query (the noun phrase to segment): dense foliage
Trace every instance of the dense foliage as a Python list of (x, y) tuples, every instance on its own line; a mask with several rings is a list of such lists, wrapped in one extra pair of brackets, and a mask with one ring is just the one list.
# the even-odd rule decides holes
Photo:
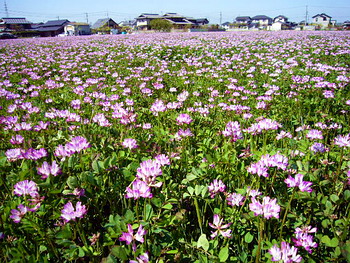
[(212, 262), (341, 262), (350, 261), (349, 225), (350, 221), (350, 162), (349, 158), (350, 140), (350, 34), (341, 32), (242, 32), (238, 33), (202, 33), (102, 36), (10, 40), (0, 42), (0, 172), (1, 176), (0, 223), (0, 252), (1, 262)]

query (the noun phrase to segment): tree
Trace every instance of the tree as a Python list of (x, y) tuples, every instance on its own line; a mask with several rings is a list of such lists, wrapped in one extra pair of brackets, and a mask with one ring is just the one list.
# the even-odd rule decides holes
[(150, 25), (151, 29), (159, 31), (168, 32), (172, 29), (172, 25), (171, 22), (168, 21), (163, 19), (155, 19), (150, 21)]

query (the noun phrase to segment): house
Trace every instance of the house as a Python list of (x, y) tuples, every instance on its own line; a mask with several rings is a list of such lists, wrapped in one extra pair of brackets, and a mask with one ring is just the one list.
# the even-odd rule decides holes
[(237, 18), (236, 16), (235, 23), (240, 24), (249, 25), (252, 21), (251, 17), (249, 16), (238, 16)]
[(136, 26), (136, 20), (127, 20), (123, 21), (122, 20), (119, 24), (118, 22), (119, 26), (124, 27), (135, 28)]
[(86, 23), (71, 22), (66, 25), (65, 25), (64, 29), (65, 35), (70, 36), (86, 35), (90, 35), (91, 33), (91, 29), (89, 24), (87, 23)]
[(222, 24), (221, 23), (221, 27), (225, 29), (226, 30), (230, 29), (231, 27), (231, 23), (230, 22), (226, 22)]
[(257, 15), (252, 18), (252, 23), (258, 23), (260, 27), (266, 27), (267, 25), (271, 25), (273, 21), (273, 19), (267, 16), (263, 15)]
[(0, 21), (0, 31), (21, 31), (30, 30), (31, 28), (31, 22), (30, 22), (24, 18), (10, 18), (6, 17), (8, 18), (1, 18)]
[(346, 20), (348, 21), (344, 21), (342, 25), (342, 28), (346, 30), (350, 30), (350, 20)]
[(273, 19), (274, 24), (276, 22), (280, 22), (284, 23), (288, 22), (288, 18), (282, 15), (280, 15), (276, 17)]
[(103, 28), (117, 29), (121, 28), (119, 26), (113, 19), (109, 18), (104, 18), (102, 19), (98, 19), (91, 27), (91, 29), (96, 30)]
[(149, 30), (150, 28), (150, 22), (155, 19), (161, 19), (169, 21), (174, 29), (196, 28), (198, 28), (209, 23), (208, 19), (204, 18), (197, 18), (187, 17), (180, 15), (176, 13), (167, 13), (163, 15), (143, 13), (139, 17), (135, 18), (136, 20), (136, 28), (139, 30)]
[(139, 30), (149, 30), (150, 28), (150, 21), (154, 20), (155, 19), (161, 19), (161, 16), (159, 14), (155, 14), (143, 13), (141, 15), (136, 18), (136, 28)]
[(320, 13), (322, 14), (318, 14), (312, 17), (313, 21), (313, 23), (318, 25), (322, 27), (320, 28), (326, 28), (330, 26), (335, 24), (335, 22), (336, 21), (332, 20), (332, 17), (324, 13)]
[(39, 31), (40, 36), (45, 37), (49, 37), (56, 36), (64, 32), (64, 28), (70, 21), (66, 19), (62, 20), (52, 20), (40, 25), (40, 26), (35, 29), (38, 33)]

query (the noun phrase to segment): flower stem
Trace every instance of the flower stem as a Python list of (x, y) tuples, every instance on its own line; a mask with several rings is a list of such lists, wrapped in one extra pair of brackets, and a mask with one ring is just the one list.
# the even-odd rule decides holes
[(194, 203), (196, 210), (197, 217), (198, 223), (202, 234), (203, 231), (202, 230), (202, 222), (200, 212), (198, 203), (197, 198), (194, 198)]
[(279, 240), (280, 244), (282, 240), (282, 236), (284, 224), (288, 213), (290, 208), (291, 203), (294, 197), (296, 190), (296, 188), (294, 187), (291, 198), (289, 200), (283, 217), (282, 223), (280, 229), (280, 233)]
[(261, 248), (263, 239), (264, 225), (264, 221), (261, 217), (260, 219), (259, 232), (259, 237), (258, 246), (256, 254), (256, 258), (255, 263), (261, 262), (260, 261)]

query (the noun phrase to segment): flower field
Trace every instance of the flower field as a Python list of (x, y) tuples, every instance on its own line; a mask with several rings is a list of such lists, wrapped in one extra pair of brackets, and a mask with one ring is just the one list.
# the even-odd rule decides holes
[(0, 262), (312, 262), (350, 262), (350, 34), (345, 32), (225, 32), (99, 36), (8, 40), (0, 42), (0, 172), (1, 176), (0, 223)]

